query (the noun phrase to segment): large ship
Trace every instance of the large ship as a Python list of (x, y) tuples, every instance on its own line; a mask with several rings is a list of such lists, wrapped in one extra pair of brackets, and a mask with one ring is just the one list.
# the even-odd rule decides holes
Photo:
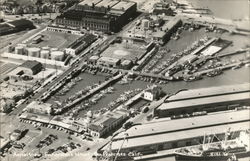
[(212, 143), (208, 143), (200, 145), (188, 147), (186, 147), (176, 150), (175, 155), (177, 161), (185, 161), (189, 160), (196, 161), (237, 161), (238, 158), (246, 157), (250, 157), (249, 137), (250, 135), (249, 131), (241, 131), (239, 135), (240, 136), (235, 139), (231, 140), (226, 139), (229, 137), (226, 133), (225, 138), (227, 138), (223, 141), (216, 142)]

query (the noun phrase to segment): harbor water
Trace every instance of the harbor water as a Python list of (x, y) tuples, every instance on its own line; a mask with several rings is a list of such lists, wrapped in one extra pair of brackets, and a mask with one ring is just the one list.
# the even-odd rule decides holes
[(188, 2), (192, 4), (193, 7), (198, 8), (206, 8), (210, 9), (215, 17), (226, 19), (230, 19), (237, 20), (241, 19), (244, 20), (248, 19), (249, 21), (249, 14), (250, 12), (249, 7), (250, 9), (250, 4), (249, 0), (187, 0)]

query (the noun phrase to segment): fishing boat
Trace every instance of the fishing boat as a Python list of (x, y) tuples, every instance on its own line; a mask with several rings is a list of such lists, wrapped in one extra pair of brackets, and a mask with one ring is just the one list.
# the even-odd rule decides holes
[[(190, 147), (186, 147), (176, 150), (175, 155), (177, 161), (187, 160), (204, 161), (236, 161), (237, 159), (238, 158), (250, 156), (250, 152), (249, 141), (250, 135), (249, 131), (241, 131), (239, 135), (236, 139), (230, 140), (228, 140), (229, 136), (230, 136), (230, 132), (226, 132), (225, 135), (225, 140), (218, 142), (212, 143), (208, 143), (201, 145)], [(204, 140), (206, 140), (205, 137)]]

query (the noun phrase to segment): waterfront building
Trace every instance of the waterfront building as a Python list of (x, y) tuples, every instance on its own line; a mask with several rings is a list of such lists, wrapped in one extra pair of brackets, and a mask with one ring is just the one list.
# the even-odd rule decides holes
[(110, 67), (114, 68), (119, 66), (117, 65), (120, 65), (120, 62), (121, 60), (117, 58), (107, 57), (102, 57), (98, 59), (97, 64), (98, 65)]
[(165, 150), (187, 146), (196, 145), (203, 143), (204, 136), (213, 136), (215, 142), (220, 140), (224, 138), (226, 132), (230, 130), (230, 134), (228, 139), (234, 139), (238, 137), (241, 130), (249, 130), (249, 123), (250, 123), (248, 114), (249, 112), (243, 110), (241, 111), (237, 111), (226, 113), (222, 113), (204, 116), (201, 116), (176, 120), (158, 120), (157, 122), (149, 123), (141, 125), (134, 126), (126, 131), (119, 134), (112, 139), (112, 144), (110, 145), (108, 144), (99, 150), (100, 153), (111, 148), (111, 152), (116, 152), (119, 150), (122, 154), (122, 152), (127, 153), (134, 151), (135, 152), (140, 152), (141, 154), (150, 153), (155, 153), (158, 151)]
[(125, 25), (129, 20), (136, 12), (136, 4), (137, 3), (128, 1), (108, 0), (85, 0), (79, 3), (80, 4), (75, 5), (55, 19), (55, 24), (59, 26), (62, 26), (76, 28), (82, 28), (99, 31), (108, 32), (113, 31), (111, 32), (119, 31), (123, 25)]
[(101, 137), (113, 130), (122, 124), (128, 117), (128, 111), (126, 110), (121, 109), (113, 112), (109, 112), (106, 114), (95, 120), (89, 125), (88, 129), (90, 132), (91, 136), (96, 137)]
[(28, 113), (41, 114), (50, 115), (52, 108), (52, 104), (47, 103), (43, 103), (36, 101), (32, 101), (25, 109), (25, 111), (30, 112)]
[(174, 13), (172, 9), (170, 7), (168, 3), (157, 2), (159, 3), (155, 3), (153, 7), (152, 13), (156, 15), (163, 14), (170, 16), (172, 16)]
[(164, 24), (160, 29), (160, 30), (157, 31), (153, 33), (152, 38), (153, 41), (162, 45), (168, 41), (171, 37), (174, 32), (177, 31), (178, 27), (179, 27), (183, 24), (182, 23), (181, 19), (177, 18), (175, 18), (171, 20)]
[(207, 97), (201, 98), (184, 100), (173, 102), (164, 103), (157, 108), (154, 112), (154, 116), (161, 117), (168, 117), (182, 115), (187, 114), (191, 114), (195, 112), (199, 112), (203, 111), (210, 112), (215, 112), (220, 111), (231, 110), (241, 106), (245, 106), (250, 104), (250, 92), (245, 92), (243, 93), (239, 93), (223, 95)]
[(236, 108), (242, 106), (249, 105), (250, 97), (249, 98), (250, 90), (250, 83), (244, 83), (244, 84), (224, 86), (216, 87), (204, 88), (189, 90), (183, 90), (172, 96), (166, 99), (164, 103), (160, 106), (154, 110), (154, 116), (159, 117), (168, 117), (194, 113), (195, 112), (199, 112), (203, 111), (210, 112), (222, 111)]
[(143, 94), (143, 98), (147, 100), (151, 101), (159, 99), (162, 94), (163, 90), (162, 92), (162, 88), (156, 85), (154, 85), (152, 86), (146, 90), (145, 91)]

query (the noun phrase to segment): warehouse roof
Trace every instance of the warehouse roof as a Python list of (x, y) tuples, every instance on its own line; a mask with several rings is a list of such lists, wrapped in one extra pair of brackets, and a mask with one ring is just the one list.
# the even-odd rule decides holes
[(28, 68), (32, 70), (36, 68), (42, 68), (42, 64), (40, 63), (41, 62), (28, 60), (26, 61), (22, 64), (19, 66), (26, 68)]
[(102, 1), (103, 0), (85, 0), (81, 2), (80, 1), (79, 5), (87, 5), (92, 6), (92, 4), (96, 4), (95, 5)]
[(205, 97), (218, 95), (227, 94), (233, 93), (240, 92), (250, 91), (250, 83), (244, 83), (242, 84), (236, 84), (232, 85), (220, 86), (205, 88), (194, 89), (190, 90), (182, 91), (168, 98), (167, 101), (175, 101), (182, 100), (186, 99), (195, 98)]
[(33, 27), (33, 23), (31, 21), (24, 19), (19, 19), (21, 20), (16, 20), (8, 22), (7, 24), (8, 24), (12, 26), (17, 28), (24, 27), (29, 27), (27, 26)]
[(97, 61), (103, 61), (109, 63), (114, 63), (115, 64), (119, 62), (120, 60), (120, 59), (108, 57), (102, 57)]
[(165, 31), (167, 31), (173, 28), (177, 23), (181, 22), (181, 19), (177, 18), (175, 18), (169, 21), (163, 26), (162, 25), (162, 30)]
[(37, 109), (46, 110), (50, 110), (52, 105), (53, 104), (47, 103), (41, 103), (37, 101), (32, 101), (31, 103), (27, 105), (26, 109)]
[(120, 2), (113, 6), (112, 9), (119, 10), (124, 10), (125, 11), (137, 3), (133, 2), (123, 1), (120, 1)]
[(163, 103), (158, 109), (160, 110), (175, 109), (180, 108), (184, 108), (192, 106), (204, 106), (210, 104), (219, 103), (223, 103), (240, 100), (250, 100), (250, 96), (249, 98), (250, 92), (245, 92), (243, 93), (239, 93), (223, 95), (207, 97), (191, 99), (186, 100), (182, 100), (174, 102)]
[(120, 1), (114, 0), (104, 0), (102, 1), (95, 6), (101, 7), (102, 6), (106, 8), (108, 8), (108, 6), (111, 8), (113, 6), (119, 2)]
[[(125, 132), (129, 134), (127, 138), (138, 137), (163, 133), (167, 133), (175, 131), (179, 131), (187, 129), (192, 129), (204, 127), (213, 126), (222, 124), (231, 123), (250, 120), (250, 109), (247, 110), (235, 111), (233, 111), (220, 113), (208, 115), (193, 117), (174, 120), (166, 120), (158, 119), (157, 121), (141, 125), (133, 126)], [(116, 136), (114, 140), (116, 140), (125, 137), (121, 134)]]
[[(230, 131), (237, 131), (249, 129), (249, 126), (250, 122), (246, 120), (246, 122), (237, 123), (221, 125), (209, 127), (200, 128), (196, 129), (180, 131), (162, 134), (153, 135), (140, 137), (132, 138), (127, 139), (125, 141), (121, 140), (113, 141), (111, 147), (112, 150), (116, 150), (120, 148), (124, 149), (126, 148), (130, 148), (148, 145), (152, 145), (181, 140), (185, 140), (204, 136), (204, 134), (208, 135), (215, 134), (220, 134), (224, 133), (230, 129)], [(125, 138), (126, 138), (127, 134), (125, 132), (124, 134)]]

